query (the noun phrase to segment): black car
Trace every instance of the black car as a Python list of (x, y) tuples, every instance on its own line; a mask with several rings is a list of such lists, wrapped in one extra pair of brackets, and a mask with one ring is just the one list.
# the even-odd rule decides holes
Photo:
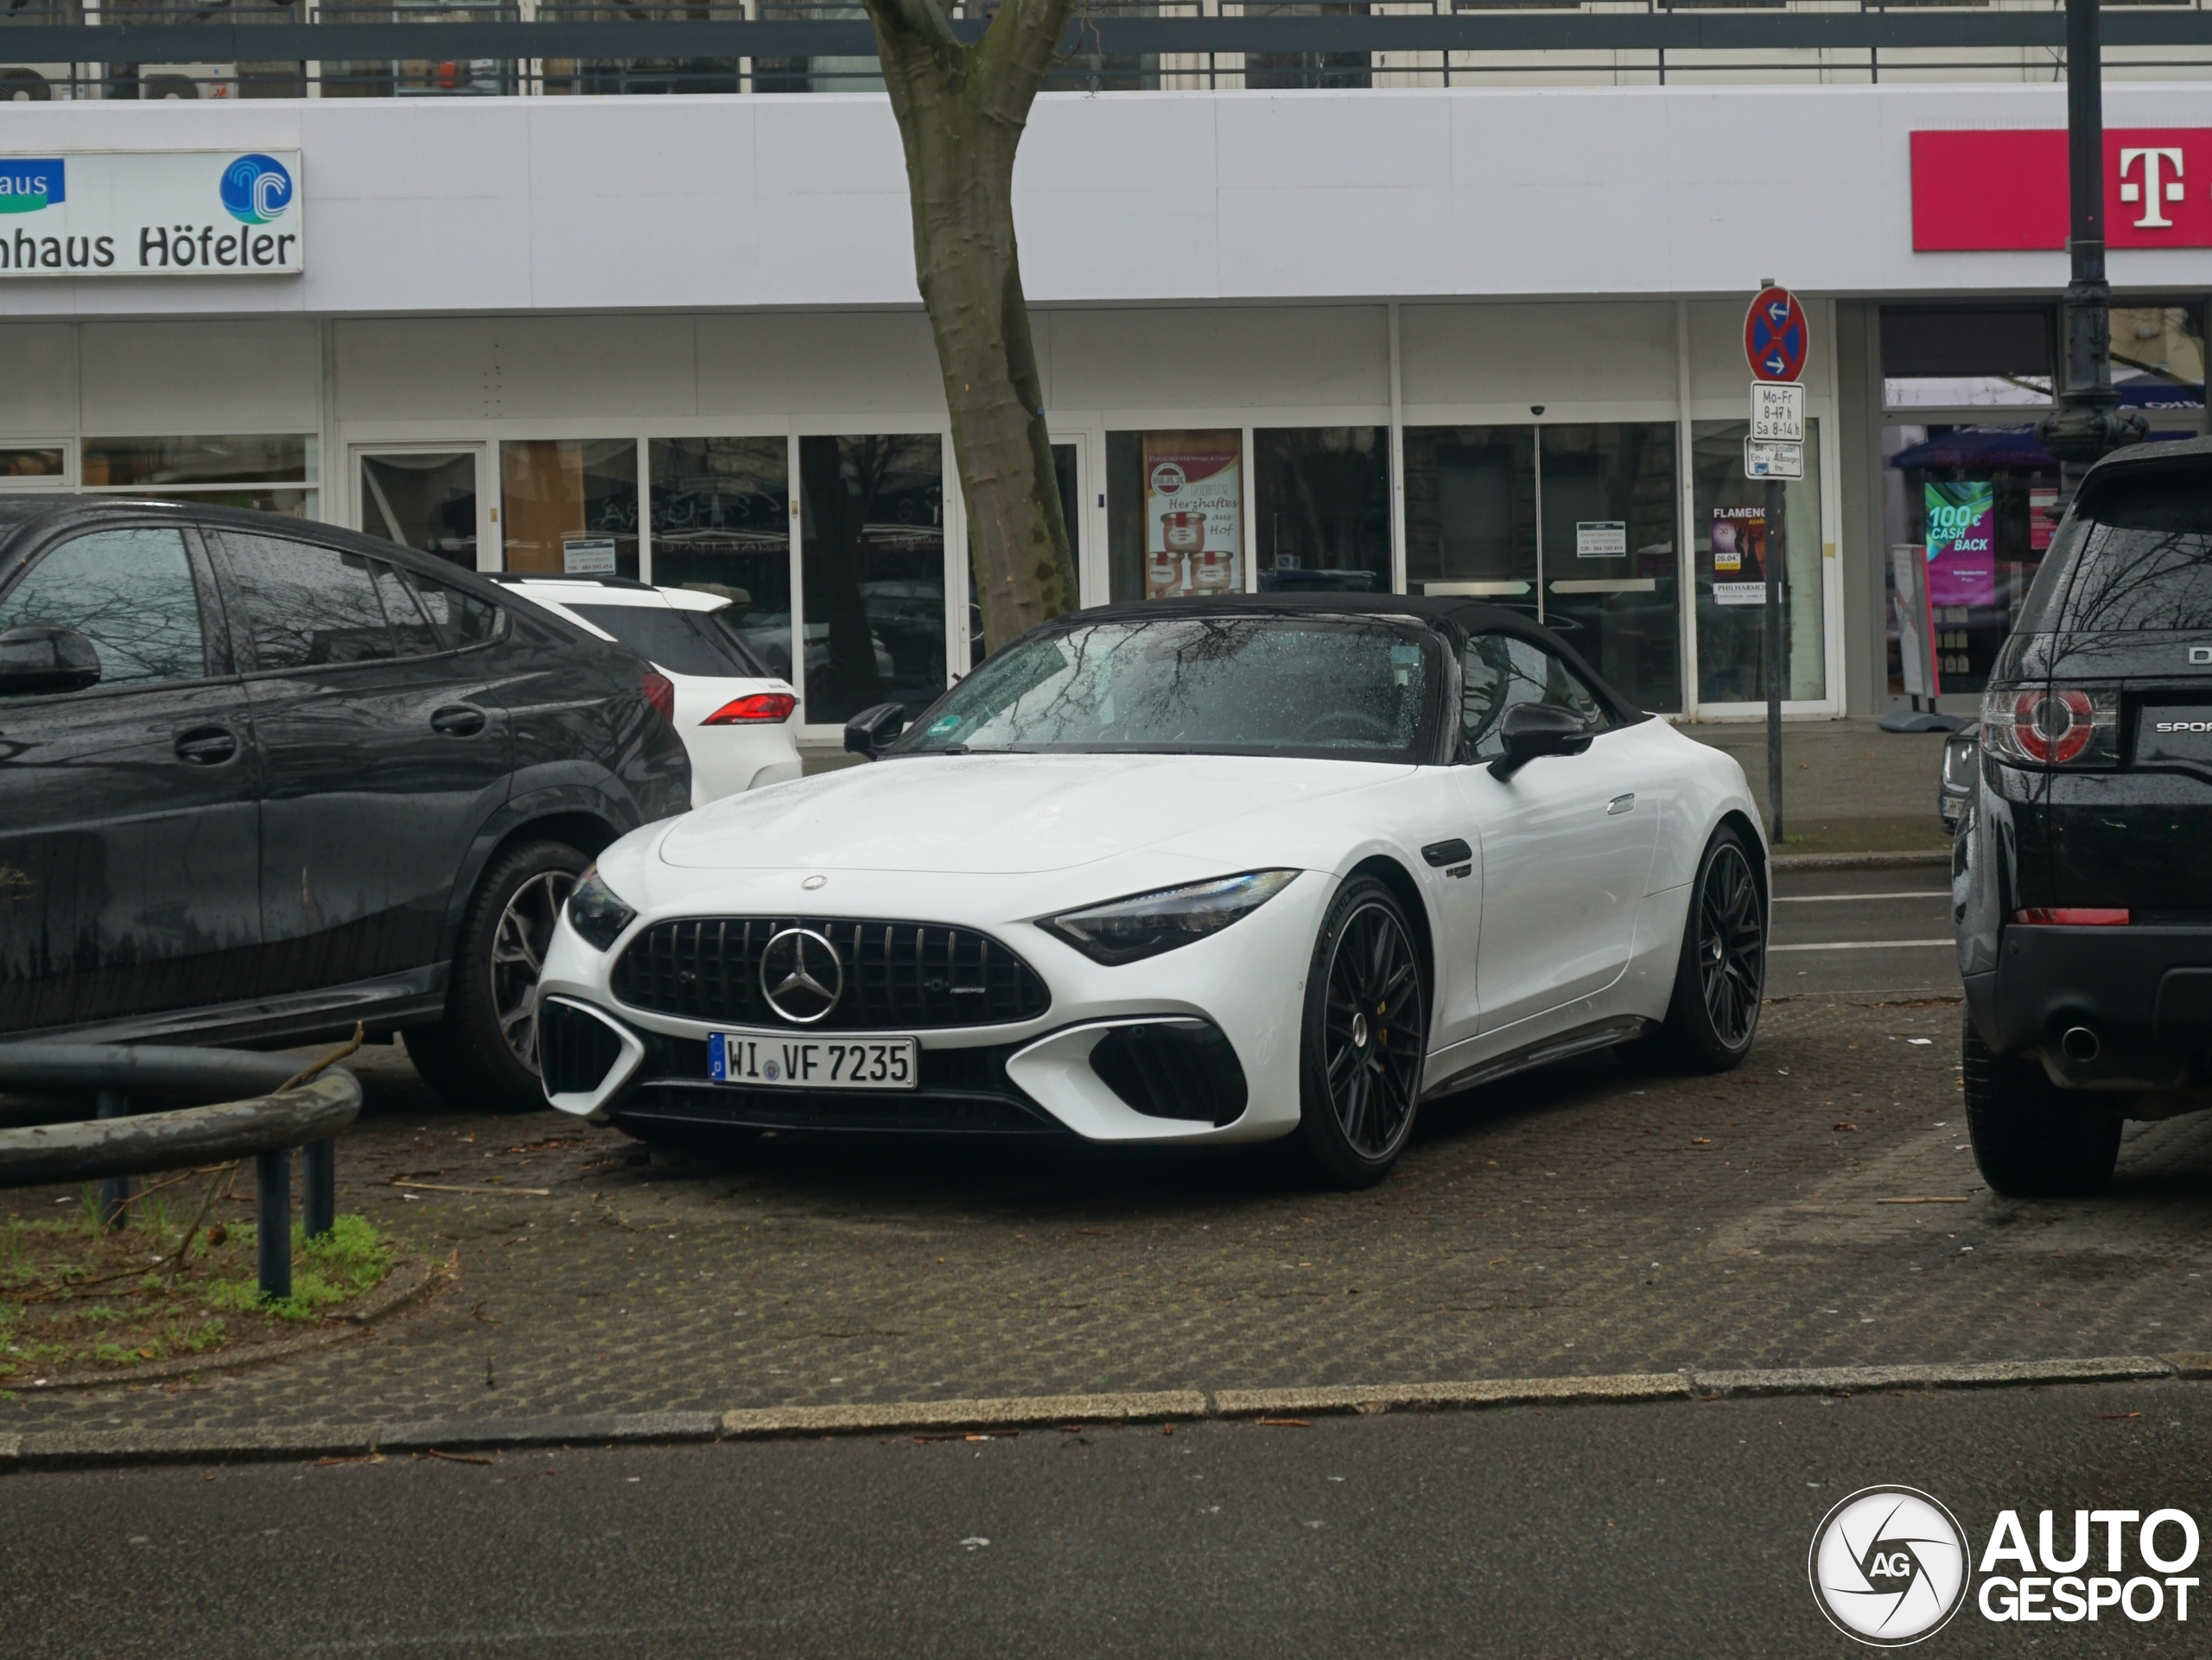
[(479, 1103), (539, 1107), (531, 1009), (538, 964), (566, 893), (598, 849), (630, 829), (688, 807), (690, 769), (658, 679), (640, 660), (443, 562), (333, 527), (274, 515), (117, 497), (0, 497), (0, 1039), (173, 1040), (276, 1046), (366, 1028), (381, 1038), (403, 1031), (411, 1058), (435, 1088)]
[(1980, 728), (1978, 773), (1954, 851), (1954, 914), (1967, 1006), (1962, 1040), (1966, 1106), (1977, 1162), (1993, 1189), (2016, 1195), (2094, 1193), (2113, 1171), (2123, 1118), (2163, 1118), (2212, 1103), (2212, 440), (2135, 446), (2090, 470), (2042, 564), (1988, 684)]

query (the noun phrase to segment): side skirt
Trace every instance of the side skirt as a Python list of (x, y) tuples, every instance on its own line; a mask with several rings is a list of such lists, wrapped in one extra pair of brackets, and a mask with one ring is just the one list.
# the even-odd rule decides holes
[(1544, 1040), (1539, 1043), (1477, 1063), (1425, 1089), (1422, 1102), (1484, 1085), (1513, 1075), (1636, 1040), (1658, 1027), (1658, 1022), (1640, 1016), (1613, 1018)]
[(282, 1046), (349, 1034), (357, 1021), (367, 1026), (372, 1037), (380, 1038), (400, 1027), (434, 1021), (443, 1016), (449, 965), (441, 963), (396, 975), (284, 995), (174, 1010), (63, 1027), (48, 1027), (8, 1034), (0, 1042), (136, 1042), (168, 1040), (236, 1046)]

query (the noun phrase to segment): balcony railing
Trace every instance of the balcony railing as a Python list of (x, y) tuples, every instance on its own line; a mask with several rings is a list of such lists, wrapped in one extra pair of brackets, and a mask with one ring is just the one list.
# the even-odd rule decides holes
[[(2050, 80), (2063, 78), (2064, 19), (2060, 0), (1313, 0), (1279, 4), (1090, 0), (1071, 25), (1049, 86), (1066, 91), (1283, 89), (1522, 83), (1631, 85), (1690, 81)], [(144, 0), (0, 0), (0, 98), (215, 98), (690, 92), (765, 94), (879, 88), (871, 29), (859, 5), (772, 0), (615, 4), (590, 0), (389, 0), (384, 4), (238, 0), (192, 5)], [(2212, 78), (2212, 0), (2154, 0), (2105, 8), (2107, 77)], [(987, 26), (990, 4), (956, 7), (955, 30), (973, 36)]]

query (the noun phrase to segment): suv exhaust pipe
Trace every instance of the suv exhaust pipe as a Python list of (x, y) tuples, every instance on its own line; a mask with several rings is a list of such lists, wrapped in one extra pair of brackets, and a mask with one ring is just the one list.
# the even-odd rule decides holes
[(2088, 1064), (2096, 1060), (2102, 1051), (2100, 1034), (2093, 1027), (2084, 1025), (2076, 1025), (2065, 1029), (2060, 1039), (2060, 1048), (2069, 1060), (2080, 1064)]

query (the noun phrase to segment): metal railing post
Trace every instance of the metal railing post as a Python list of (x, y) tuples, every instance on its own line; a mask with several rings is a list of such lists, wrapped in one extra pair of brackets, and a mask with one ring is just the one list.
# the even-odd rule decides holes
[(259, 1293), (265, 1299), (284, 1299), (291, 1295), (290, 1206), (290, 1149), (280, 1148), (257, 1154), (257, 1244)]
[[(99, 1205), (100, 1225), (106, 1231), (119, 1231), (128, 1224), (127, 1208), (131, 1198), (131, 1179), (127, 1176), (110, 1178), (100, 1183)], [(98, 1092), (96, 1117), (103, 1121), (127, 1116), (130, 1110), (127, 1097), (115, 1091)]]
[(330, 1234), (335, 1224), (335, 1137), (328, 1137), (304, 1147), (302, 1206), (305, 1234), (310, 1239)]

